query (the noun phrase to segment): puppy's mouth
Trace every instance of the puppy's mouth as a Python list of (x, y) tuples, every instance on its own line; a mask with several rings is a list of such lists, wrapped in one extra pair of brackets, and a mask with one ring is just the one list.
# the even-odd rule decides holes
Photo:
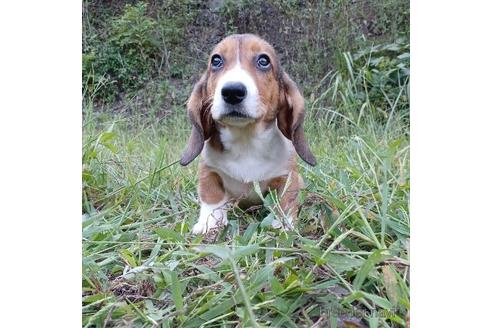
[(237, 110), (232, 110), (230, 111), (224, 115), (222, 116), (225, 117), (241, 119), (252, 119), (251, 117), (241, 111)]
[(220, 122), (225, 124), (236, 125), (246, 125), (256, 120), (252, 117), (246, 114), (240, 110), (235, 109), (231, 109), (222, 115), (221, 116), (218, 120)]

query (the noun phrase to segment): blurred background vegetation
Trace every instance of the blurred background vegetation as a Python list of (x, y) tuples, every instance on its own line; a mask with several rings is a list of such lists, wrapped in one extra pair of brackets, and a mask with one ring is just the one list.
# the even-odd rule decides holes
[[(121, 113), (135, 111), (163, 115), (169, 114), (175, 106), (182, 106), (194, 83), (205, 68), (209, 52), (216, 43), (231, 33), (255, 33), (269, 41), (277, 50), (284, 68), (303, 89), (306, 98), (313, 100), (319, 97), (333, 80), (335, 73), (348, 77), (362, 68), (367, 83), (364, 87), (398, 92), (398, 87), (408, 75), (409, 61), (408, 51), (409, 23), (409, 2), (405, 0), (369, 0), (299, 1), (295, 0), (245, 1), (216, 0), (204, 1), (127, 1), (87, 0), (83, 3), (83, 92), (85, 101), (94, 102), (96, 109), (116, 111)], [(377, 99), (380, 92), (368, 93), (373, 99), (374, 109), (383, 113), (387, 111), (385, 98)]]

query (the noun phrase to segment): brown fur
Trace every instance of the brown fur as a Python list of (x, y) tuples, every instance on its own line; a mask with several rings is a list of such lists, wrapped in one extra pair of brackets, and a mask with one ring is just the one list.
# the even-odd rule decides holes
[(215, 204), (224, 199), (225, 192), (222, 180), (218, 174), (210, 170), (207, 166), (200, 162), (199, 169), (199, 193), (200, 199), (206, 203)]

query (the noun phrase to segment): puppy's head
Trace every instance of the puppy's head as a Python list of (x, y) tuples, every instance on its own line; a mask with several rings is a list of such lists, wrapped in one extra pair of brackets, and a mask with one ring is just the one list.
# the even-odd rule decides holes
[(257, 36), (247, 34), (230, 36), (221, 41), (214, 49), (210, 55), (208, 67), (194, 88), (187, 105), (188, 114), (193, 125), (192, 132), (186, 148), (179, 163), (186, 165), (199, 155), (205, 142), (219, 126), (233, 126), (237, 128), (242, 128), (255, 124), (269, 124), (277, 120), (277, 125), (286, 138), (291, 140), (297, 152), (304, 161), (311, 165), (316, 165), (316, 160), (310, 150), (304, 135), (303, 127), (304, 111), (304, 100), (296, 85), (282, 69), (272, 46)]

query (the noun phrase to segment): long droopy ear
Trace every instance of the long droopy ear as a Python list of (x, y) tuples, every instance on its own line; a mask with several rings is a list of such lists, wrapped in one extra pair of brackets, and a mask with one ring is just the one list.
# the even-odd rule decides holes
[(207, 74), (205, 73), (194, 87), (190, 97), (187, 103), (187, 110), (189, 118), (192, 124), (192, 130), (186, 147), (181, 157), (180, 164), (184, 166), (188, 165), (192, 161), (201, 153), (205, 141), (211, 136), (212, 121), (210, 115), (210, 109), (211, 103), (207, 96), (207, 88), (206, 84), (207, 80)]
[(284, 72), (281, 79), (281, 98), (279, 111), (277, 115), (277, 123), (280, 130), (281, 130), (285, 137), (291, 140), (299, 156), (307, 163), (312, 166), (316, 165), (316, 159), (312, 153), (306, 140), (303, 127), (304, 116), (305, 112), (304, 99), (301, 94), (294, 81)]

